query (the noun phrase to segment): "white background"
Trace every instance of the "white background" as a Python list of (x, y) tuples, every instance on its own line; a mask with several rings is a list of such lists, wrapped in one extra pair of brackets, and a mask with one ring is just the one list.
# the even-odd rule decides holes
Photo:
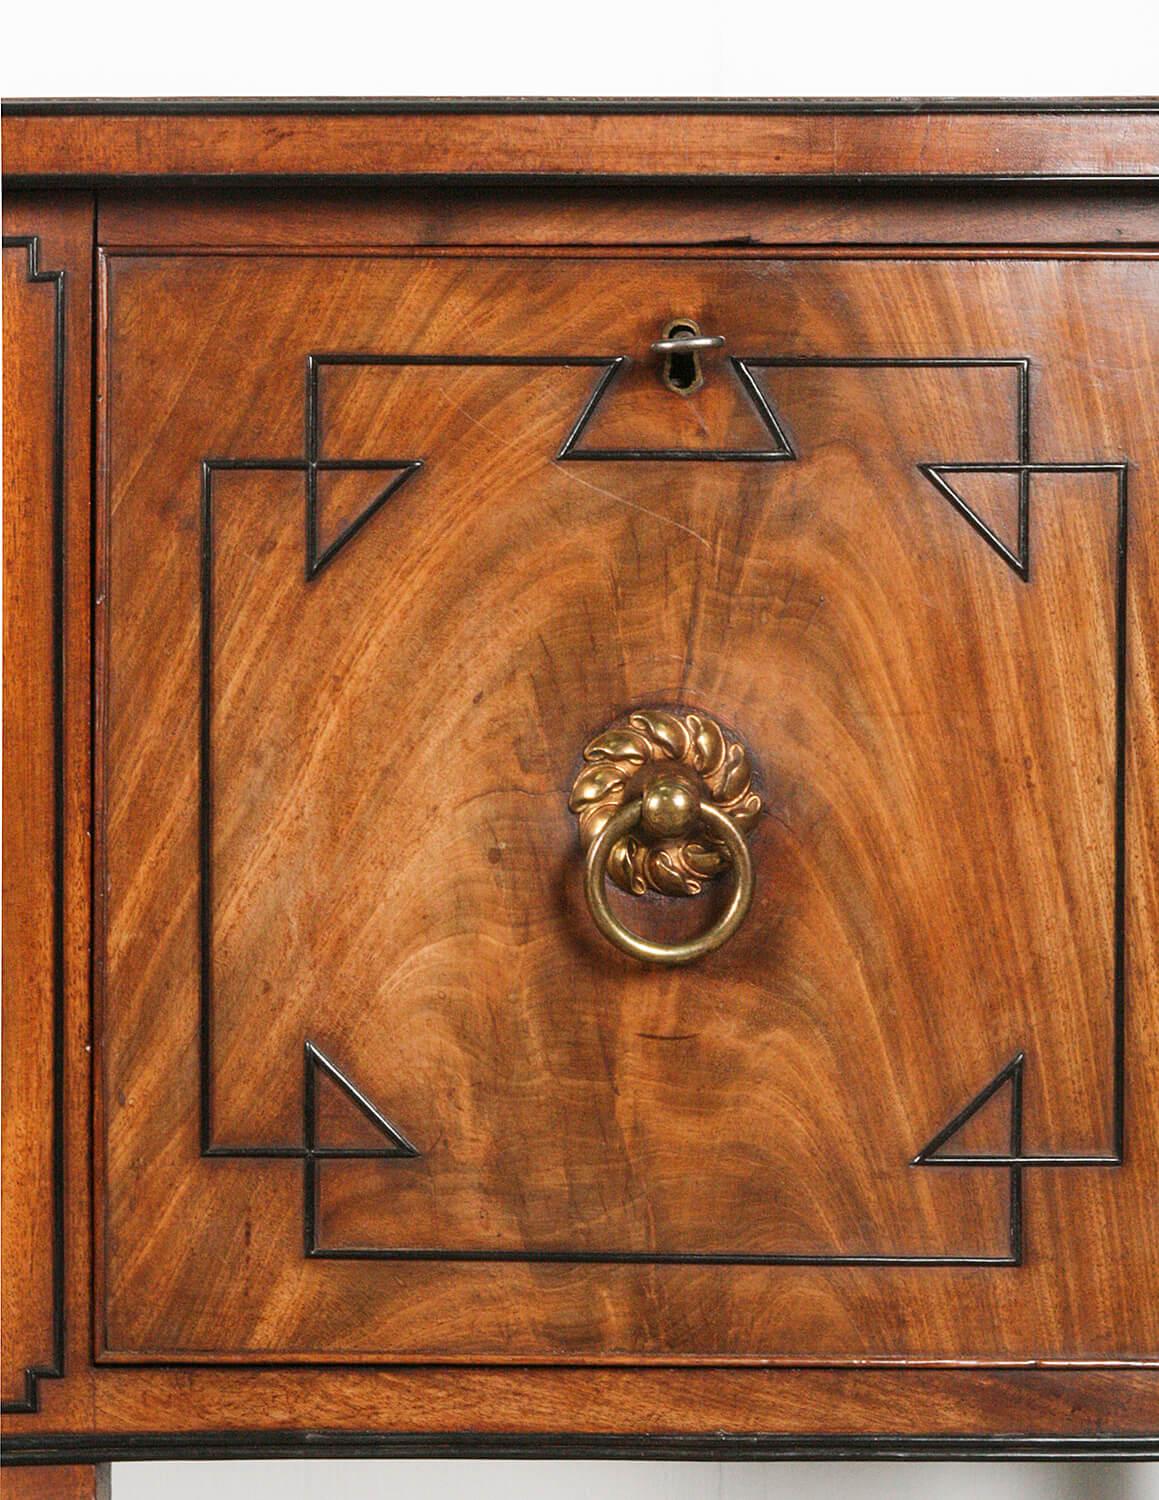
[(197, 4), (169, 5), (147, 0), (56, 0), (50, 5), (13, 2), (6, 7), (0, 89), (5, 95), (712, 95), (735, 96), (992, 95), (997, 96), (1134, 95), (1159, 93), (1159, 6), (1148, 0), (915, 0), (717, 0), (446, 0), (197, 0)]
[[(1137, 95), (1159, 92), (1159, 0), (1101, 0), (1097, 5), (989, 0), (955, 4), (908, 0), (800, 0), (731, 4), (716, 0), (586, 0), (583, 4), (385, 0), (321, 4), (292, 0), (202, 0), (184, 7), (119, 0), (57, 0), (50, 6), (12, 3), (4, 20), (3, 96), (328, 95), (1010, 96)], [(117, 1465), (113, 1500), (174, 1500), (211, 1495), (217, 1500), (319, 1500), (323, 1497), (446, 1500), (464, 1491), (474, 1500), (582, 1500), (597, 1494), (609, 1500), (878, 1500), (960, 1500), (1159, 1500), (1159, 1465), (786, 1464), (323, 1462)]]

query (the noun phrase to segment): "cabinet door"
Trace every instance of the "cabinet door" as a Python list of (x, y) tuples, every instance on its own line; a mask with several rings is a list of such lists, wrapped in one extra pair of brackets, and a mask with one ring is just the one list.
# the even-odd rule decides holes
[[(1111, 1363), (1159, 1355), (1156, 1051), (1154, 612), (1159, 278), (1147, 259), (1013, 256), (116, 254), (107, 261), (101, 407), (99, 962), (97, 1197), (98, 1357), (123, 1363)], [(711, 771), (710, 719), (743, 772), (755, 890), (745, 920), (718, 950), (681, 966), (639, 962), (600, 935), (588, 907), (573, 787), (585, 767), (612, 767), (588, 786), (614, 810), (638, 793), (631, 753)], [(657, 945), (690, 941), (720, 918), (738, 862), (693, 897), (609, 890), (614, 921)], [(674, 323), (727, 341), (692, 358), (651, 352)]]

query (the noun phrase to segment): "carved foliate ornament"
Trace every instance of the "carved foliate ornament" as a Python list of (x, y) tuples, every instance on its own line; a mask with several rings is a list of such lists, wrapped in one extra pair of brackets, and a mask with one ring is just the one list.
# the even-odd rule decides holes
[[(712, 803), (746, 833), (754, 826), (763, 803), (753, 788), (752, 766), (746, 748), (707, 714), (654, 709), (632, 713), (625, 726), (605, 729), (588, 743), (583, 752), (584, 765), (573, 784), (568, 807), (578, 816), (582, 844), (586, 849), (627, 800), (641, 795), (651, 779), (664, 772), (686, 776), (703, 802)], [(671, 896), (698, 896), (705, 882), (725, 873), (732, 863), (727, 848), (702, 825), (677, 837), (648, 836), (640, 827), (619, 838), (608, 855), (607, 874), (616, 885), (637, 896), (652, 891)]]

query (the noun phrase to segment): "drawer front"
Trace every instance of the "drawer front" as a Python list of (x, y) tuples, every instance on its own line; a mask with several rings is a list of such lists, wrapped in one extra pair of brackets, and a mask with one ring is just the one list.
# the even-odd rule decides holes
[[(1146, 258), (501, 254), (111, 255), (104, 280), (99, 583), (97, 1353), (106, 1362), (1110, 1362), (1159, 1354), (1159, 1270), (1153, 1225), (1159, 1122), (1146, 1078), (1157, 1046), (1137, 998), (1154, 989), (1153, 688), (1139, 614), (1159, 445), (1153, 375), (1159, 280)], [(610, 726), (666, 740), (715, 721), (751, 772), (753, 904), (721, 948), (683, 967), (641, 963), (604, 940), (589, 912), (572, 789), (591, 741)], [(614, 920), (658, 944), (692, 940), (720, 915), (729, 873), (694, 899), (611, 892)], [(725, 339), (689, 377), (649, 349), (677, 321)]]

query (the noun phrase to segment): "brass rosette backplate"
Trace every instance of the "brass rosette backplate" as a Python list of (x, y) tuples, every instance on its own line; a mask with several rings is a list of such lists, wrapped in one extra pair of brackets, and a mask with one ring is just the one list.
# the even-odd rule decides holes
[[(751, 763), (746, 748), (707, 713), (652, 709), (631, 713), (626, 725), (605, 729), (588, 743), (583, 752), (584, 765), (573, 784), (568, 807), (578, 816), (582, 845), (586, 849), (626, 801), (640, 796), (655, 775), (676, 773), (686, 776), (703, 801), (712, 803), (746, 833), (755, 825), (763, 803), (754, 788)], [(651, 891), (670, 896), (697, 896), (706, 882), (728, 871), (732, 862), (726, 847), (701, 826), (680, 838), (645, 839), (636, 829), (617, 840), (608, 856), (607, 876), (623, 890), (639, 896)]]

